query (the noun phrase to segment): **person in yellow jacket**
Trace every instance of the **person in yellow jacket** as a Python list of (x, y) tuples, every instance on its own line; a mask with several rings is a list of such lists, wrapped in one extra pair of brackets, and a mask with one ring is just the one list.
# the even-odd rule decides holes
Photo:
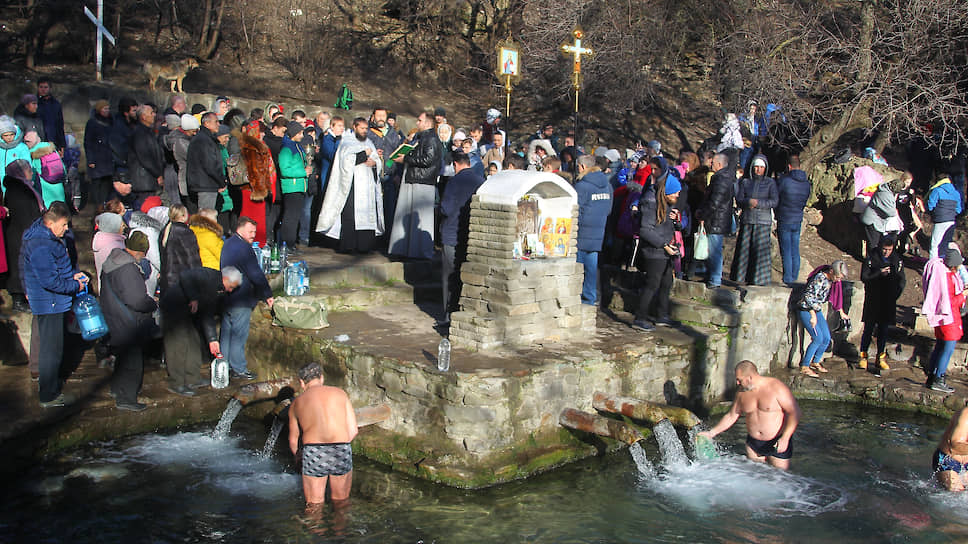
[(220, 270), (220, 261), (223, 244), (223, 230), (217, 221), (217, 213), (214, 209), (204, 208), (189, 218), (188, 225), (194, 233), (197, 238), (202, 267)]

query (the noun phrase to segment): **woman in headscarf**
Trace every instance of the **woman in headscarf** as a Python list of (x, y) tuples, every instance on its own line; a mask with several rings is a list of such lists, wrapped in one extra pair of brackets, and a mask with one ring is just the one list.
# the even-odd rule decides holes
[(742, 211), (733, 264), (733, 280), (739, 282), (745, 282), (750, 285), (766, 285), (770, 283), (772, 266), (771, 257), (771, 246), (772, 210), (779, 202), (777, 186), (773, 178), (766, 175), (768, 167), (767, 159), (763, 154), (757, 154), (752, 161), (752, 174), (740, 180), (735, 200)]
[(33, 170), (28, 159), (17, 159), (6, 166), (3, 184), (6, 189), (3, 195), (3, 205), (6, 209), (6, 217), (4, 221), (3, 234), (5, 238), (5, 250), (8, 272), (6, 279), (6, 286), (13, 299), (14, 311), (30, 312), (22, 284), (19, 260), (23, 234), (45, 211), (42, 199), (33, 186)]

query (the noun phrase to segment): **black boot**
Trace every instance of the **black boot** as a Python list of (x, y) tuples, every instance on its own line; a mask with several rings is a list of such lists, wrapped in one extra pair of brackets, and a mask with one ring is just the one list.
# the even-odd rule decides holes
[(946, 385), (945, 376), (943, 375), (934, 379), (932, 384), (930, 387), (932, 390), (947, 393), (952, 393), (956, 390)]
[(925, 383), (925, 387), (930, 389), (933, 385), (935, 379), (933, 373), (931, 373), (930, 375), (929, 373)]

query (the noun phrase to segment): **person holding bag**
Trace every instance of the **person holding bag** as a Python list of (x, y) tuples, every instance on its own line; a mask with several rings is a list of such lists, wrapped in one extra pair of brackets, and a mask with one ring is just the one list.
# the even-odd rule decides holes
[[(669, 299), (673, 277), (673, 259), (679, 255), (679, 249), (673, 241), (679, 219), (679, 211), (671, 207), (676, 203), (681, 189), (681, 182), (673, 176), (662, 176), (643, 192), (642, 201), (642, 219), (639, 233), (642, 269), (645, 275), (645, 283), (636, 312), (632, 327), (641, 331), (654, 330), (655, 324), (668, 325), (672, 324), (669, 318)], [(647, 319), (653, 304), (657, 318), (654, 323)]]

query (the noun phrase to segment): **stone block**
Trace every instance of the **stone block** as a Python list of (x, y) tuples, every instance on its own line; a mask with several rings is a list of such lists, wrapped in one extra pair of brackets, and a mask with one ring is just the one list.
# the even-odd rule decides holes
[(521, 289), (513, 291), (504, 291), (493, 289), (487, 289), (485, 300), (507, 305), (518, 305), (527, 304), (535, 302), (535, 294), (533, 289)]
[(561, 317), (556, 320), (560, 328), (577, 328), (582, 326), (583, 322), (583, 315), (566, 315)]
[(537, 302), (532, 302), (524, 304), (511, 304), (498, 302), (491, 300), (488, 305), (490, 310), (498, 316), (518, 316), (536, 314), (540, 313), (540, 307)]
[(510, 250), (497, 250), (473, 245), (469, 245), (467, 249), (468, 256), (475, 255), (500, 259), (511, 260), (512, 255)]
[(476, 284), (476, 282), (466, 282), (462, 285), (461, 296), (474, 299), (483, 300), (485, 299), (486, 288)]
[(481, 201), (479, 204), (482, 210), (502, 211), (514, 214), (516, 216), (518, 209), (516, 205), (508, 204), (503, 204), (491, 202)]
[(540, 299), (536, 291), (536, 300), (537, 298), (541, 314), (550, 315), (556, 312), (560, 309), (557, 302), (555, 298), (545, 299)]
[(473, 263), (478, 263), (483, 264), (495, 269), (504, 268), (510, 268), (512, 265), (513, 259), (501, 257), (502, 258), (468, 253), (467, 261)]
[[(472, 298), (463, 296), (463, 287), (462, 290), (462, 296), (459, 303), (461, 310), (470, 313), (478, 314), (487, 312), (488, 310), (487, 302), (478, 298)], [(454, 318), (452, 313), (452, 321)]]

